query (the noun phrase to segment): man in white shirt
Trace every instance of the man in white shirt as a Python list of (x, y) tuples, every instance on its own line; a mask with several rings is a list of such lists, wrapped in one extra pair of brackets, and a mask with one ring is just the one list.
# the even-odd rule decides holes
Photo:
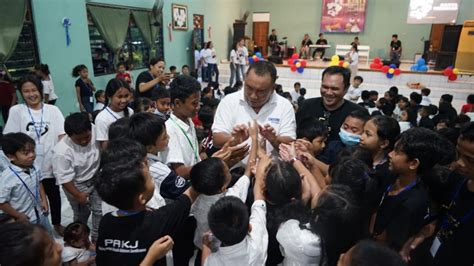
[(275, 83), (277, 76), (276, 68), (271, 62), (265, 61), (261, 61), (251, 64), (246, 74), (244, 89), (226, 96), (220, 103), (217, 109), (214, 122), (212, 127), (214, 146), (221, 147), (234, 136), (236, 143), (240, 143), (248, 139), (248, 123), (255, 119), (260, 126), (260, 135), (267, 140), (267, 151), (278, 150), (279, 143), (288, 143), (292, 141), (296, 138), (296, 128), (295, 115), (292, 104), (286, 99), (280, 96), (275, 93)]
[(351, 86), (349, 88), (345, 96), (344, 95), (344, 99), (348, 100), (354, 103), (357, 103), (361, 95), (362, 91), (362, 90), (360, 87), (360, 86), (363, 82), (363, 78), (360, 76), (355, 76)]
[(102, 201), (94, 187), (94, 177), (99, 167), (100, 161), (100, 155), (99, 146), (95, 138), (95, 128), (90, 122), (88, 115), (84, 113), (73, 113), (65, 119), (64, 129), (67, 135), (54, 147), (52, 160), (53, 164), (53, 172), (58, 184), (62, 185), (73, 211), (74, 221), (79, 221), (86, 224), (91, 213), (92, 213), (92, 225), (91, 236), (94, 243), (97, 238), (99, 225), (102, 217)]

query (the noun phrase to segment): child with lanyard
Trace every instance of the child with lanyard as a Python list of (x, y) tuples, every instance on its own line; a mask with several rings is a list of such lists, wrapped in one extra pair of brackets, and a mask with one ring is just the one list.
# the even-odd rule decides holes
[(105, 93), (106, 93), (108, 105), (96, 116), (95, 122), (97, 133), (97, 139), (100, 143), (101, 148), (104, 149), (106, 146), (109, 139), (108, 134), (109, 126), (114, 122), (123, 117), (128, 117), (133, 114), (133, 110), (128, 107), (130, 96), (132, 91), (127, 82), (122, 79), (111, 79), (107, 84)]
[(12, 107), (3, 133), (21, 132), (26, 134), (35, 140), (35, 149), (36, 157), (35, 162), (41, 175), (41, 182), (44, 187), (50, 205), (52, 222), (56, 231), (61, 235), (64, 228), (61, 224), (61, 200), (59, 188), (53, 175), (52, 164), (52, 151), (54, 147), (64, 135), (64, 118), (58, 107), (43, 103), (43, 87), (41, 81), (33, 76), (26, 76), (20, 80), (18, 85), (21, 95), (24, 100), (24, 104), (19, 104)]
[(28, 221), (32, 223), (40, 224), (52, 234), (52, 230), (48, 218), (48, 204), (43, 186), (40, 182), (40, 177), (39, 172), (33, 165), (36, 157), (35, 152), (35, 144), (34, 140), (24, 133), (8, 133), (3, 136), (2, 143), (3, 151), (11, 162), (7, 169), (1, 174), (0, 181), (2, 185), (0, 192), (0, 210), (13, 218), (17, 221)]
[(389, 185), (393, 184), (396, 178), (396, 175), (390, 172), (389, 167), (388, 153), (393, 150), (396, 139), (400, 133), (399, 123), (394, 119), (387, 116), (377, 115), (369, 120), (365, 125), (363, 134), (361, 135), (360, 146), (361, 147), (371, 152), (373, 161), (372, 171), (373, 171), (372, 176), (377, 180), (378, 184), (377, 193), (379, 200)]
[(424, 218), (428, 214), (429, 200), (428, 192), (420, 180), (420, 175), (424, 175), (430, 169), (443, 159), (441, 155), (445, 148), (449, 146), (448, 141), (436, 133), (427, 129), (421, 128), (413, 128), (401, 134), (397, 142), (393, 151), (389, 153), (389, 170), (398, 175), (394, 183), (388, 187), (383, 195), (378, 207), (371, 220), (369, 230), (373, 237), (377, 240), (385, 243), (397, 251), (400, 251), (405, 242), (412, 236), (419, 232), (424, 224)]
[(93, 93), (97, 90), (94, 85), (88, 76), (88, 70), (85, 65), (81, 64), (74, 67), (72, 72), (72, 76), (76, 78), (79, 77), (75, 83), (76, 93), (79, 105), (80, 111), (83, 112), (92, 113), (94, 109)]

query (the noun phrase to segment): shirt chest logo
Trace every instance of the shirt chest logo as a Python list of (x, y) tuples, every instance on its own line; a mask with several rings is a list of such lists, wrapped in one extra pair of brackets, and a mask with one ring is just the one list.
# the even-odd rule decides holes
[(268, 122), (272, 123), (273, 124), (279, 124), (280, 122), (280, 118), (268, 117)]

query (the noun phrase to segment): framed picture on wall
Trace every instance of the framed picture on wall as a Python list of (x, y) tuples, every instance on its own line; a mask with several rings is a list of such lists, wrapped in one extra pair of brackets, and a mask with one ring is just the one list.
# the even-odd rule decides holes
[(172, 4), (172, 11), (173, 29), (176, 30), (182, 30), (187, 31), (188, 29), (188, 12), (187, 7), (186, 5), (176, 4)]
[(323, 0), (321, 23), (321, 32), (346, 33), (356, 33), (363, 32), (364, 30), (366, 18), (366, 12), (367, 0), (347, 0), (343, 1), (337, 0)]

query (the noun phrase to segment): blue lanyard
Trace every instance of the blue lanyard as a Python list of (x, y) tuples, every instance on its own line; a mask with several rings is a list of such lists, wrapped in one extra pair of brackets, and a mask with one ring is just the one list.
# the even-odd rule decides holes
[[(418, 181), (419, 180), (415, 180), (405, 187), (396, 195), (393, 195), (396, 197), (402, 193), (413, 188), (413, 187), (417, 185)], [(379, 209), (381, 205), (382, 205), (385, 198), (390, 190), (392, 186), (391, 184), (387, 189), (383, 195), (381, 200), (379, 204)]]
[[(446, 214), (441, 225), (441, 231), (444, 231), (452, 227), (457, 227), (462, 223), (470, 219), (474, 214), (474, 208), (472, 208), (465, 214), (461, 217), (457, 219), (451, 216), (450, 216), (452, 219), (451, 223), (449, 218), (448, 220), (448, 214)], [(448, 212), (451, 210), (452, 206), (456, 204), (456, 202), (459, 197), (460, 192), (463, 186), (467, 181), (467, 179), (466, 179), (462, 182), (461, 182), (453, 196), (451, 203), (449, 207)]]
[[(39, 184), (38, 180), (35, 180), (36, 186), (35, 193), (31, 190), (25, 182), (20, 176), (18, 172), (17, 172), (10, 166), (9, 165), (10, 170), (16, 175), (23, 185), (32, 196), (35, 202), (35, 204), (38, 204), (39, 202)], [(29, 175), (31, 179), (33, 179), (30, 174)], [(36, 175), (36, 171), (33, 167), (33, 169), (35, 172)]]
[(41, 136), (41, 131), (43, 124), (43, 116), (44, 106), (42, 103), (41, 108), (41, 118), (39, 127), (39, 131), (36, 127), (36, 123), (30, 109), (27, 104), (25, 104), (28, 110), (30, 117), (32, 121), (35, 132), (37, 137), (38, 143), (39, 145)]
[(92, 86), (89, 85), (89, 83), (87, 83), (81, 78), (80, 80), (82, 81), (85, 86), (85, 87), (89, 89), (89, 93), (91, 93), (92, 95), (93, 90)]
[(119, 209), (119, 210), (116, 211), (117, 216), (122, 217), (130, 216), (135, 215), (141, 212), (142, 211), (128, 211)]
[(193, 151), (196, 162), (199, 161), (198, 158), (198, 153), (197, 149), (188, 136), (186, 132), (173, 118), (174, 117), (170, 117), (170, 120), (179, 128), (186, 138)]
[(120, 119), (116, 117), (109, 109), (109, 107), (106, 107), (105, 109), (111, 116), (117, 120)]

